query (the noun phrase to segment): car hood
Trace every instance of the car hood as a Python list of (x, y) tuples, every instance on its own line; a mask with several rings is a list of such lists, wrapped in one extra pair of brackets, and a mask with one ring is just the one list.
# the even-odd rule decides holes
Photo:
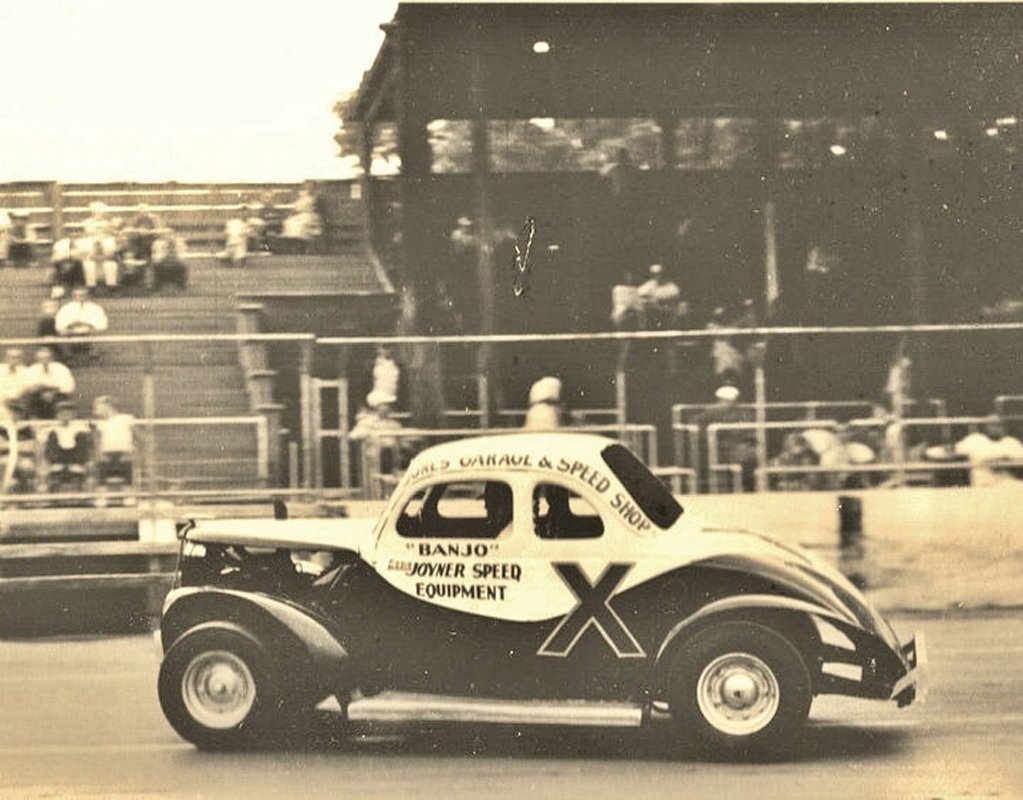
[(322, 550), (347, 550), (359, 554), (366, 553), (371, 547), (372, 535), (378, 521), (373, 518), (340, 518), (318, 519), (249, 519), (203, 520), (194, 525), (186, 534), (189, 541), (208, 542), (256, 547)]

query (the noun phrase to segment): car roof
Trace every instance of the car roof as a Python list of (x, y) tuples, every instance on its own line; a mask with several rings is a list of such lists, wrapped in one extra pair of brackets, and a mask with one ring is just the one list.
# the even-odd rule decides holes
[[(432, 466), (443, 464), (444, 472), (469, 471), (491, 468), (530, 470), (537, 467), (541, 459), (547, 459), (554, 463), (559, 459), (572, 459), (594, 467), (608, 469), (600, 455), (607, 446), (617, 444), (615, 440), (598, 435), (563, 431), (528, 432), (511, 431), (509, 433), (465, 438), (436, 445), (421, 452), (411, 462), (406, 474), (417, 477), (429, 474)], [(528, 461), (523, 458), (528, 455)]]

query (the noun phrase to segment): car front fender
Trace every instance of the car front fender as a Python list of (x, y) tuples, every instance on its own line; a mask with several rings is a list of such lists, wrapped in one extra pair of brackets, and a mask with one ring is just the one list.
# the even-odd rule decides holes
[(165, 652), (182, 636), (199, 627), (211, 624), (224, 624), (234, 627), (257, 643), (267, 654), (279, 674), (301, 694), (320, 695), (333, 692), (347, 685), (349, 655), (334, 633), (311, 612), (295, 604), (254, 592), (209, 588), (191, 587), (173, 590), (165, 601), (161, 626), (161, 640)]

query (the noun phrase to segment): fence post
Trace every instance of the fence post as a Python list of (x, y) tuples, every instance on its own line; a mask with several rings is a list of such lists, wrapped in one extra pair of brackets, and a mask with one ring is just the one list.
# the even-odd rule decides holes
[(50, 184), (49, 191), (49, 200), (51, 207), (51, 241), (55, 242), (62, 237), (63, 225), (63, 186), (58, 182), (55, 181)]
[(142, 405), (146, 428), (145, 464), (143, 487), (143, 492), (152, 492), (157, 489), (156, 450), (155, 434), (156, 400), (154, 366), (154, 342), (146, 341), (143, 346), (144, 370), (142, 386)]
[(301, 417), (303, 488), (311, 489), (313, 485), (313, 452), (314, 440), (312, 420), (312, 341), (307, 339), (300, 342), (300, 364), (299, 368)]
[[(765, 370), (766, 342), (761, 341), (755, 344), (753, 348), (754, 358), (754, 367), (756, 415), (756, 453), (758, 465), (762, 468), (767, 466), (768, 462), (767, 432), (765, 427), (767, 414), (766, 379)], [(768, 479), (765, 471), (761, 469), (756, 472), (756, 488), (758, 492), (768, 491)]]
[(615, 386), (616, 408), (616, 420), (619, 425), (626, 425), (627, 415), (627, 375), (626, 366), (630, 344), (629, 340), (623, 340), (620, 344), (618, 357), (616, 363)]

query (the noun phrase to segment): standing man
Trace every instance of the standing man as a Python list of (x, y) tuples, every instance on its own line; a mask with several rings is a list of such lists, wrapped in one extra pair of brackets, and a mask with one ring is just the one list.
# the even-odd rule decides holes
[(529, 395), (529, 408), (526, 415), (524, 426), (526, 430), (540, 431), (545, 430), (554, 430), (561, 427), (563, 410), (561, 399), (562, 383), (558, 378), (548, 376), (540, 379), (532, 385)]

